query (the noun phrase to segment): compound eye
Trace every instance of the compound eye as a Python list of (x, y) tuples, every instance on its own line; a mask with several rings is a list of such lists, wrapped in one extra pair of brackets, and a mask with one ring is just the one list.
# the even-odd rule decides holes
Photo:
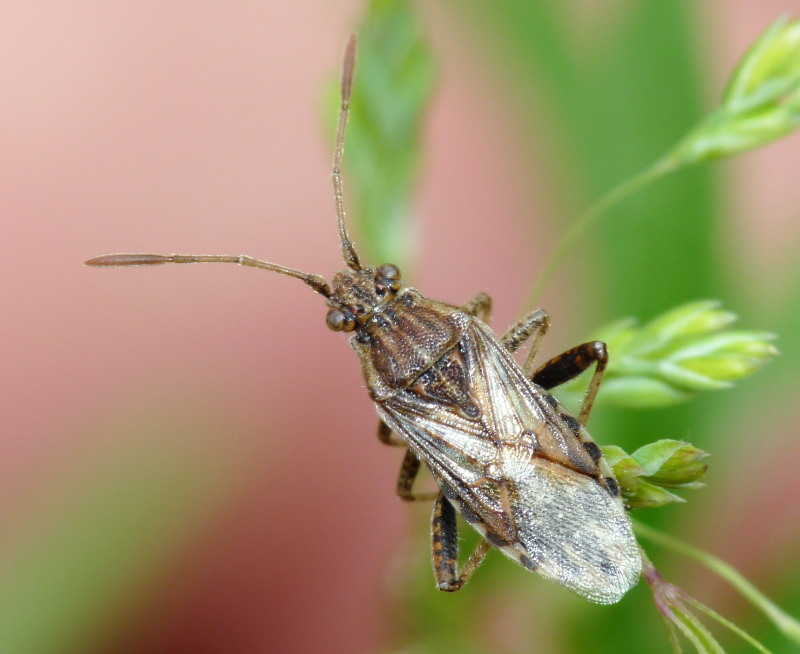
[[(384, 296), (388, 294), (394, 295), (400, 288), (400, 272), (398, 267), (392, 264), (384, 264), (376, 270), (377, 289), (380, 296)], [(381, 291), (381, 287), (386, 290)]]
[(343, 331), (348, 332), (355, 329), (356, 323), (355, 317), (348, 311), (343, 311), (339, 309), (333, 308), (328, 311), (326, 319), (326, 323), (329, 328), (334, 331)]
[(392, 264), (384, 264), (379, 267), (376, 272), (376, 276), (384, 279), (388, 281), (399, 281), (401, 276), (400, 271), (398, 267)]

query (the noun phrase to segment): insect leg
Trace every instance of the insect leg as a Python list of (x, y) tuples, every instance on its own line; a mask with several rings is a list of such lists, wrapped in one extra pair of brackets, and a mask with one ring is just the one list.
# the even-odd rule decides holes
[(486, 540), (482, 540), (464, 566), (463, 570), (459, 573), (457, 569), (458, 549), (458, 536), (455, 511), (452, 504), (440, 493), (436, 497), (432, 517), (432, 542), (434, 575), (439, 590), (451, 592), (459, 590), (468, 580), (474, 571), (482, 561), (491, 546)]
[(407, 501), (428, 500), (433, 499), (437, 496), (437, 492), (412, 493), (412, 488), (420, 467), (420, 461), (416, 455), (409, 449), (405, 454), (398, 477), (396, 489), (398, 496), (403, 500)]
[(383, 443), (390, 446), (398, 446), (402, 447), (407, 445), (401, 438), (393, 437), (393, 433), (391, 429), (383, 420), (379, 420), (377, 432), (378, 439)]
[(514, 325), (499, 339), (509, 352), (513, 353), (517, 351), (521, 345), (531, 338), (534, 338), (522, 368), (529, 377), (533, 371), (533, 361), (538, 351), (539, 345), (550, 325), (548, 314), (543, 310), (535, 310)]
[(461, 308), (465, 313), (476, 317), (480, 316), (484, 323), (489, 323), (491, 314), (492, 304), (491, 297), (485, 293), (480, 293), (464, 304)]
[(606, 346), (602, 341), (592, 341), (570, 349), (548, 361), (539, 368), (532, 377), (532, 381), (546, 389), (550, 389), (574, 378), (587, 369), (594, 363), (596, 367), (585, 396), (578, 419), (582, 426), (586, 424), (608, 362), (608, 354)]

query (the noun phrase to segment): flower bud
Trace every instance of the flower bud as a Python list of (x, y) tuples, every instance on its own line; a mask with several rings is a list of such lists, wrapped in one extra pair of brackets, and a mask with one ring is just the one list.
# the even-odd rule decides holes
[(771, 25), (750, 48), (740, 62), (729, 83), (725, 93), (723, 103), (726, 108), (734, 111), (751, 108), (778, 100), (800, 84), (800, 21), (780, 18)]
[[(752, 374), (776, 355), (777, 351), (772, 342), (774, 335), (767, 332), (728, 329), (736, 319), (736, 314), (721, 308), (719, 301), (705, 300), (685, 304), (665, 312), (639, 328), (632, 319), (620, 320), (601, 330), (594, 338), (607, 342), (610, 360), (598, 397), (615, 405), (640, 408), (669, 406), (686, 400), (699, 391), (729, 388), (735, 381)], [(573, 406), (580, 397), (581, 383), (576, 381), (558, 390), (559, 396)]]
[(636, 339), (629, 344), (631, 351), (640, 354), (653, 351), (668, 346), (679, 338), (705, 334), (718, 331), (727, 327), (736, 320), (736, 315), (726, 310), (720, 309), (721, 302), (714, 300), (701, 300), (681, 305), (658, 316), (640, 329)]
[(603, 401), (616, 406), (624, 406), (630, 408), (655, 408), (675, 405), (692, 397), (692, 393), (677, 388), (670, 383), (654, 377), (629, 375), (621, 376), (607, 375), (604, 379), (601, 389)]
[(761, 146), (784, 136), (800, 126), (800, 21), (780, 19), (767, 29), (742, 58), (727, 87), (721, 107), (705, 119), (667, 155), (665, 169), (673, 169), (679, 166), (736, 154)]
[(707, 464), (700, 462), (706, 457), (708, 453), (688, 443), (668, 439), (664, 439), (646, 445), (635, 451), (631, 456), (642, 468), (643, 474), (650, 482), (659, 486), (674, 487), (687, 487), (696, 488), (703, 485), (697, 481), (703, 476), (707, 469)]
[(702, 477), (708, 467), (699, 461), (708, 455), (707, 453), (687, 443), (668, 439), (664, 439), (644, 446), (632, 454), (628, 454), (618, 446), (604, 446), (603, 450), (607, 461), (612, 468), (619, 484), (624, 501), (631, 508), (655, 507), (674, 502), (685, 502), (683, 498), (671, 492), (666, 488), (685, 488), (694, 489), (704, 486), (698, 480)]
[(689, 390), (714, 390), (728, 387), (736, 380), (752, 374), (777, 354), (777, 349), (769, 342), (775, 335), (764, 332), (729, 331), (705, 335), (681, 343), (658, 365), (659, 375), (676, 386)]

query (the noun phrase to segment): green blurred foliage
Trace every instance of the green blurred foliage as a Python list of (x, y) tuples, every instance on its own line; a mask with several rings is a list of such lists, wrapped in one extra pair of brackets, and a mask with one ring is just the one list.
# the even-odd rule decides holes
[[(765, 81), (772, 75), (797, 84), (798, 23), (780, 22), (757, 45), (774, 63), (744, 61), (724, 96), (722, 111), (703, 123), (703, 36), (689, 0), (628, 2), (619, 20), (603, 27), (614, 32), (575, 40), (568, 4), (549, 0), (464, 0), (444, 4), (451, 29), (462, 33), (509, 86), (508, 98), (524, 116), (546, 104), (555, 124), (526, 123), (531, 131), (520, 135), (534, 150), (543, 144), (537, 130), (546, 130), (562, 164), (550, 168), (561, 206), (551, 231), (564, 233), (585, 207), (680, 144), (677, 153), (690, 162), (738, 152), (797, 127), (798, 96)], [(769, 294), (778, 299), (761, 318), (759, 300), (731, 283), (716, 233), (726, 217), (721, 213), (723, 187), (714, 168), (696, 166), (659, 181), (617, 205), (579, 241), (568, 266), (558, 269), (559, 281), (592, 280), (569, 288), (576, 319), (571, 335), (578, 343), (601, 324), (634, 314), (660, 339), (665, 320), (649, 322), (675, 306), (714, 329), (727, 326), (731, 313), (696, 299), (715, 296), (741, 316), (748, 327), (766, 327), (782, 335), (781, 356), (755, 379), (713, 398), (640, 412), (606, 406), (592, 416), (592, 432), (630, 452), (629, 467), (651, 484), (692, 485), (697, 479), (676, 475), (677, 459), (700, 475), (699, 449), (653, 442), (690, 433), (693, 443), (708, 452), (740, 450), (753, 433), (771, 433), (761, 417), (779, 413), (790, 397), (773, 389), (794, 389), (800, 352), (800, 288), (798, 270), (789, 270), (787, 286)], [(190, 537), (229, 484), (212, 457), (183, 445), (170, 452), (141, 445), (102, 457), (103, 467), (82, 470), (73, 495), (61, 498), (37, 517), (47, 533), (23, 533), (17, 542), (38, 542), (37, 547), (10, 546), (0, 567), (0, 653), (88, 651), (75, 635), (110, 633), (116, 626), (109, 604), (124, 612), (127, 599), (170, 561), (175, 545)], [(451, 595), (435, 591), (423, 537), (415, 558), (393, 598), (396, 646), (407, 652), (478, 654), (485, 652), (668, 652), (670, 647), (646, 587), (642, 583), (617, 605), (599, 608), (531, 575), (495, 552), (464, 591)], [(360, 46), (345, 160), (348, 201), (366, 254), (376, 262), (408, 260), (411, 244), (408, 222), (421, 153), (420, 126), (434, 86), (435, 64), (413, 1), (370, 0), (359, 32)], [(777, 653), (798, 650), (759, 615), (746, 614), (735, 619)], [(800, 586), (794, 569), (776, 578), (769, 594), (792, 614), (800, 613)], [(675, 517), (676, 533), (693, 508), (691, 500), (686, 507), (641, 513), (644, 520), (664, 528), (667, 517)], [(765, 344), (757, 353), (746, 348), (765, 334), (737, 331), (751, 340), (733, 343), (738, 352), (759, 359), (742, 363), (748, 373), (772, 353)], [(742, 372), (713, 365), (711, 349), (696, 372), (715, 382)], [(742, 125), (743, 138), (735, 143), (719, 138), (720, 130), (731, 124)], [(462, 552), (468, 553), (479, 537), (470, 529), (461, 538)], [(631, 337), (631, 323), (617, 323), (616, 337)], [(684, 343), (669, 343), (668, 354), (674, 355)], [(136, 431), (152, 431), (149, 426), (130, 421)], [(111, 433), (108, 442), (126, 441), (124, 435)]]
[[(182, 547), (198, 534), (206, 519), (220, 508), (232, 485), (212, 453), (197, 445), (213, 428), (202, 424), (180, 425), (168, 416), (171, 408), (151, 411), (141, 410), (113, 423), (127, 427), (108, 427), (95, 442), (104, 444), (89, 453), (82, 464), (51, 480), (38, 507), (26, 510), (24, 524), (16, 525), (0, 551), (0, 651), (4, 654), (81, 654), (102, 651), (128, 622), (140, 596), (173, 564)], [(155, 440), (151, 434), (165, 435)]]
[(751, 46), (730, 80), (720, 108), (705, 118), (674, 150), (674, 159), (688, 163), (706, 161), (743, 152), (782, 137), (800, 127), (800, 21), (780, 18)]
[[(632, 408), (657, 408), (684, 402), (702, 391), (727, 389), (758, 370), (775, 357), (777, 351), (771, 342), (775, 337), (773, 333), (730, 329), (738, 316), (721, 308), (719, 302), (706, 300), (687, 303), (664, 312), (641, 327), (633, 318), (622, 318), (594, 332), (591, 338), (605, 342), (611, 356), (598, 396), (604, 404)], [(556, 389), (556, 395), (570, 406), (578, 406), (588, 381), (587, 374)]]
[[(413, 199), (412, 194), (421, 155), (421, 123), (433, 86), (434, 64), (418, 18), (409, 3), (403, 0), (370, 0), (364, 19), (358, 26), (358, 53), (344, 163), (347, 180), (347, 197), (353, 224), (369, 261), (377, 265), (389, 261), (404, 267), (411, 248), (409, 221)], [(332, 118), (336, 112), (326, 111)]]
[[(572, 8), (553, 0), (499, 0), (493, 3), (465, 0), (447, 4), (452, 29), (460, 29), (473, 48), (486, 51), (485, 62), (501, 72), (519, 114), (533, 113), (544, 104), (556, 124), (539, 125), (527, 120), (531, 132), (521, 134), (532, 150), (541, 150), (543, 140), (559, 152), (543, 152), (549, 161), (568, 162), (549, 167), (561, 207), (553, 231), (565, 233), (578, 215), (606, 192), (640, 174), (680, 144), (712, 133), (692, 130), (703, 123), (705, 90), (703, 36), (693, 4), (685, 0), (627, 3), (617, 19), (602, 27), (613, 32), (575, 39)], [(600, 325), (627, 315), (637, 315), (651, 332), (661, 323), (645, 324), (661, 313), (701, 309), (714, 330), (726, 327), (732, 314), (697, 298), (714, 297), (740, 315), (746, 327), (766, 327), (779, 334), (800, 334), (800, 288), (790, 286), (768, 316), (759, 316), (759, 299), (728, 281), (725, 253), (716, 237), (724, 217), (720, 171), (708, 166), (694, 166), (658, 180), (615, 205), (577, 241), (567, 264), (557, 270), (559, 284), (585, 280), (570, 287), (570, 304), (577, 318), (571, 329), (577, 343)], [(644, 583), (614, 606), (598, 607), (572, 597), (552, 584), (538, 583), (501, 556), (490, 556), (465, 590), (452, 596), (434, 591), (428, 554), (420, 549), (418, 562), (394, 597), (397, 652), (668, 652), (672, 648)], [(750, 438), (753, 428), (768, 432), (753, 414), (753, 407), (779, 407), (784, 400), (770, 390), (787, 383), (800, 361), (800, 340), (780, 341), (783, 356), (756, 377), (714, 397), (641, 411), (604, 406), (592, 416), (592, 432), (630, 452), (661, 438), (691, 436), (692, 443), (711, 453), (722, 447), (729, 453)], [(769, 643), (775, 653), (797, 650), (769, 624), (745, 613), (731, 618)], [(731, 86), (723, 101), (725, 109), (764, 78), (764, 67), (738, 71), (742, 83)], [(684, 507), (643, 512), (642, 519), (663, 529), (668, 518), (690, 520), (692, 501)], [(789, 610), (799, 607), (800, 587), (787, 574), (783, 585), (769, 589)], [(775, 353), (765, 332), (734, 332), (759, 345), (758, 363), (746, 366), (748, 374)], [(713, 365), (716, 349), (705, 358), (700, 374), (735, 379), (738, 371)], [(772, 51), (794, 53), (795, 23), (775, 38), (784, 40)], [(385, 213), (363, 215), (366, 234), (383, 226)], [(736, 153), (757, 143), (752, 140), (723, 151), (714, 144), (712, 156)], [(728, 651), (744, 651), (741, 643), (714, 631)], [(464, 557), (475, 545), (476, 535), (464, 533), (461, 544)], [(788, 131), (793, 114), (771, 131), (773, 139)], [(710, 158), (709, 148), (681, 160), (681, 164)], [(774, 99), (777, 119), (784, 120), (783, 98)], [(681, 532), (677, 519), (667, 531)], [(775, 66), (782, 76), (791, 67)], [(547, 130), (548, 139), (542, 139), (537, 130)], [(657, 546), (656, 557), (668, 560)]]

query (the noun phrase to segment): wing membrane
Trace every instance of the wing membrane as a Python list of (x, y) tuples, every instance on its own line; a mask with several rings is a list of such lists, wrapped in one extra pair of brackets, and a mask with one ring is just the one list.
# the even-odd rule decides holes
[(482, 413), (476, 420), (467, 418), (448, 406), (410, 388), (379, 404), (381, 416), (429, 468), (444, 492), (469, 522), (493, 544), (525, 566), (560, 583), (594, 602), (615, 603), (637, 580), (641, 566), (638, 548), (622, 503), (602, 485), (610, 471), (604, 461), (595, 462), (582, 444), (592, 439), (548, 394), (532, 384), (485, 325), (475, 320), (460, 343), (470, 394)]

